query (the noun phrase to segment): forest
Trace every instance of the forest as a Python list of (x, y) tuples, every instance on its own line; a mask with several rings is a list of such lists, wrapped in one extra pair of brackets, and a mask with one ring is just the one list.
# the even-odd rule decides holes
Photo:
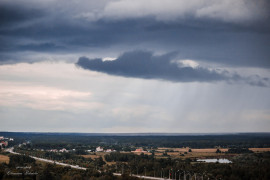
[(199, 134), (188, 134), (190, 135), (182, 134), (165, 134), (167, 135), (159, 134), (161, 135), (155, 134), (136, 134), (138, 135), (130, 134), (98, 134), (76, 133), (24, 133), (4, 132), (0, 132), (0, 136), (14, 137), (15, 140), (13, 144), (29, 141), (35, 146), (32, 148), (41, 148), (45, 149), (62, 148), (67, 147), (72, 148), (79, 146), (82, 148), (95, 149), (96, 146), (102, 146), (106, 148), (111, 148), (117, 150), (134, 150), (134, 147), (166, 147), (177, 148), (181, 147), (200, 148), (212, 148), (216, 147), (231, 148), (239, 147), (244, 148), (257, 148), (270, 147), (270, 133), (246, 133), (224, 134), (207, 134), (203, 135)]

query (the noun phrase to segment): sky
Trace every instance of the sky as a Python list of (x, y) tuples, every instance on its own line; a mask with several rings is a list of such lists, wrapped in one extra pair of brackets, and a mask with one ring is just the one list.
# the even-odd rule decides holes
[(246, 132), (270, 132), (270, 2), (266, 0), (161, 0), (42, 0), (0, 0), (0, 131), (37, 132), (130, 133), (223, 133)]

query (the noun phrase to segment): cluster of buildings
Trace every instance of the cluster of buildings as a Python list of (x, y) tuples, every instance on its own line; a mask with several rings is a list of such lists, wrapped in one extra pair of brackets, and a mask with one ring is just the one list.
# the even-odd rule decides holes
[(14, 139), (13, 138), (3, 137), (5, 136), (0, 136), (0, 148), (6, 148), (8, 146), (8, 142), (10, 141), (14, 141)]
[(104, 150), (102, 147), (98, 146), (96, 149), (96, 152), (115, 152), (115, 150), (109, 149)]
[[(106, 150), (99, 146), (98, 146), (95, 151), (89, 150), (86, 151), (89, 152), (115, 152), (115, 150), (110, 149), (106, 149)], [(59, 150), (57, 149), (51, 149), (47, 151), (52, 152), (58, 153), (59, 151), (60, 153), (67, 152), (75, 151), (77, 149), (68, 150), (64, 148)]]
[(148, 152), (143, 150), (143, 149), (136, 149), (135, 151), (131, 151), (131, 152), (136, 153), (145, 153)]
[[(64, 152), (68, 152), (70, 151), (64, 148), (59, 150), (55, 149), (51, 149), (47, 151), (52, 152), (58, 152), (62, 153)], [(76, 150), (74, 149), (73, 149), (74, 151)]]

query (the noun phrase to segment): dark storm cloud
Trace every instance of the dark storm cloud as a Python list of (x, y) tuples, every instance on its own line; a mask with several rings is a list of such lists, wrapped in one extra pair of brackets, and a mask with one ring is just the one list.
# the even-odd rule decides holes
[(23, 22), (28, 20), (32, 20), (42, 16), (45, 15), (42, 9), (35, 9), (31, 8), (14, 6), (10, 5), (6, 5), (0, 4), (0, 27), (1, 27), (14, 24), (15, 23)]
[[(177, 12), (173, 12), (173, 20), (164, 19), (163, 17), (170, 17), (170, 11), (165, 9), (166, 13), (161, 15), (164, 20), (158, 20), (159, 14), (152, 10), (153, 14), (136, 17), (136, 13), (131, 15), (127, 10), (122, 16), (117, 16), (118, 12), (112, 11), (102, 11), (105, 9), (112, 6), (114, 2), (108, 3), (104, 1), (96, 15), (95, 4), (99, 4), (99, 1), (94, 2), (89, 7), (80, 3), (68, 5), (65, 1), (58, 1), (58, 3), (51, 1), (51, 5), (40, 5), (35, 1), (27, 1), (28, 5), (22, 1), (5, 1), (9, 3), (0, 2), (0, 60), (5, 61), (9, 55), (14, 60), (22, 61), (20, 55), (14, 56), (14, 52), (33, 51), (33, 52), (48, 51), (55, 53), (61, 53), (86, 52), (85, 49), (94, 48), (106, 52), (106, 48), (111, 49), (115, 47), (122, 47), (121, 52), (138, 48), (151, 50), (156, 52), (160, 50), (164, 52), (177, 51), (181, 52), (179, 58), (192, 59), (240, 67), (257, 67), (270, 68), (270, 63), (269, 59), (270, 55), (270, 30), (268, 21), (270, 16), (263, 18), (252, 19), (249, 21), (242, 21), (240, 16), (235, 22), (231, 16), (228, 22), (221, 19), (226, 16), (226, 11), (217, 18), (209, 18), (210, 12), (198, 18), (191, 14), (186, 15), (177, 19)], [(146, 8), (151, 10), (151, 6)], [(252, 17), (252, 13), (247, 17)], [(139, 4), (144, 3), (140, 1)]]
[(110, 61), (103, 61), (101, 58), (91, 59), (85, 57), (81, 57), (76, 64), (80, 67), (91, 70), (119, 76), (140, 78), (147, 79), (154, 79), (167, 80), (177, 82), (201, 82), (222, 81), (226, 81), (230, 83), (242, 81), (251, 85), (258, 86), (268, 86), (269, 82), (269, 78), (262, 78), (259, 76), (243, 77), (236, 73), (231, 73), (225, 70), (210, 70), (206, 68), (200, 67), (195, 67), (197, 68), (183, 66), (183, 64), (172, 60), (176, 57), (176, 53), (170, 53), (158, 56), (153, 55), (151, 52), (143, 51), (134, 51), (130, 52), (127, 52), (118, 57), (116, 60)]
[[(2, 40), (8, 37), (12, 41), (6, 40), (6, 46), (0, 46), (5, 52), (9, 50), (16, 51), (22, 51), (26, 48), (21, 48), (26, 45), (25, 38), (37, 42), (33, 44), (41, 44), (47, 41), (52, 41), (49, 43), (60, 44), (65, 47), (68, 52), (80, 52), (84, 48), (98, 48), (102, 49), (117, 46), (123, 46), (123, 50), (129, 50), (139, 45), (143, 48), (154, 50), (162, 49), (164, 51), (177, 51), (181, 52), (181, 58), (200, 60), (241, 67), (257, 67), (270, 68), (270, 63), (269, 59), (270, 55), (270, 34), (266, 33), (248, 32), (240, 33), (238, 29), (234, 27), (229, 30), (223, 29), (215, 29), (214, 24), (209, 25), (208, 28), (204, 27), (195, 27), (183, 24), (173, 25), (173, 23), (166, 24), (157, 22), (149, 18), (134, 20), (127, 20), (112, 22), (101, 21), (89, 23), (78, 21), (76, 25), (66, 20), (59, 22), (54, 22), (51, 24), (40, 22), (24, 27), (11, 30), (0, 30), (3, 37)], [(27, 50), (32, 51), (38, 51), (41, 49), (29, 45)], [(62, 50), (58, 48), (53, 51)]]
[(47, 42), (49, 43), (44, 43), (36, 44), (32, 43), (30, 44), (21, 45), (17, 47), (18, 49), (28, 51), (26, 50), (39, 51), (55, 51), (64, 50), (65, 48), (66, 47), (55, 45), (57, 44), (51, 43)]

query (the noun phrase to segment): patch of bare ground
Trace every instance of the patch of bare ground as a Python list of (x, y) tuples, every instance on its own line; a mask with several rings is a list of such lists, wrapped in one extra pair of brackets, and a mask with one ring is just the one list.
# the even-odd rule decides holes
[(147, 152), (131, 152), (138, 155), (139, 155), (143, 153), (143, 154), (147, 155), (151, 155), (153, 153)]
[[(185, 147), (187, 148), (166, 148), (162, 147), (164, 148), (159, 148), (157, 149), (157, 153), (155, 153), (156, 156), (160, 158), (167, 149), (167, 157), (178, 158), (184, 159), (189, 158), (208, 158), (206, 157), (212, 158), (210, 157), (224, 158), (230, 156), (232, 156), (232, 154), (230, 155), (224, 153), (228, 151), (228, 149), (223, 148), (219, 150), (223, 153), (216, 153), (217, 148), (198, 149), (191, 149), (191, 151), (190, 153), (189, 150), (191, 148)], [(166, 157), (165, 155), (164, 157)]]
[(105, 159), (105, 155), (110, 153), (102, 152), (98, 152), (94, 154), (82, 155), (80, 156), (83, 156), (85, 158), (98, 159), (96, 158), (102, 157), (103, 161), (107, 164), (109, 165), (116, 164), (116, 162), (107, 162)]
[(270, 148), (250, 148), (248, 149), (254, 152), (266, 152), (270, 151)]
[(7, 163), (8, 165), (9, 161), (9, 157), (5, 155), (1, 155), (0, 153), (0, 163)]

